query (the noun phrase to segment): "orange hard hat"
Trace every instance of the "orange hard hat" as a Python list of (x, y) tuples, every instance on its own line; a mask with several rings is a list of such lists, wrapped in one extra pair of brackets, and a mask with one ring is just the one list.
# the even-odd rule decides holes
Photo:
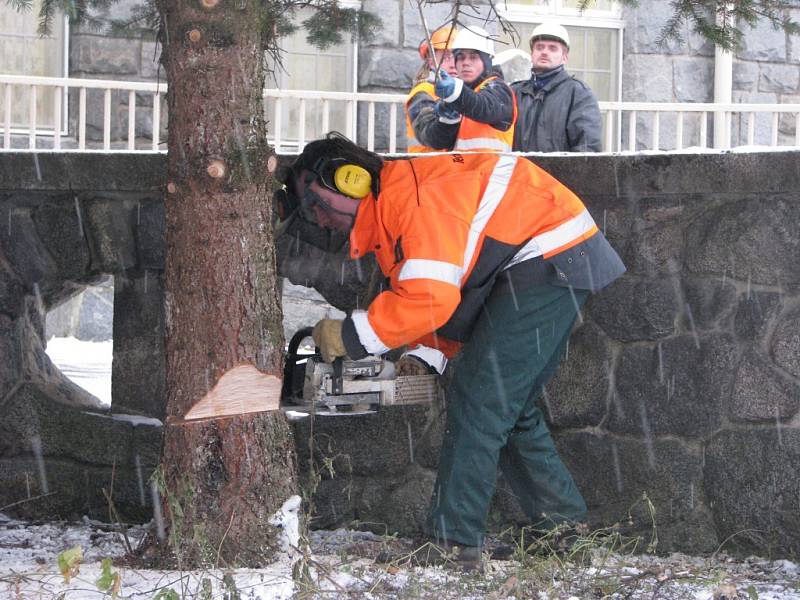
[[(435, 50), (442, 50), (450, 48), (456, 36), (457, 30), (455, 27), (448, 25), (438, 29), (431, 34), (431, 42)], [(424, 39), (419, 46), (419, 53), (423, 60), (427, 58), (429, 51), (428, 39)]]

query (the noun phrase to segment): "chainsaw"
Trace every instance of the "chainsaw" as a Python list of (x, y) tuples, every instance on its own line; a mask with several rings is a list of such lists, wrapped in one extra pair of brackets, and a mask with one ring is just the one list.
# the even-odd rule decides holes
[(339, 358), (332, 363), (324, 362), (318, 352), (303, 354), (300, 350), (301, 341), (311, 336), (312, 328), (303, 328), (294, 335), (289, 343), (285, 366), (282, 396), (284, 404), (294, 405), (293, 410), (327, 414), (376, 412), (380, 407), (431, 402), (439, 397), (440, 391), (437, 375), (397, 376), (392, 360), (371, 356), (357, 360)]

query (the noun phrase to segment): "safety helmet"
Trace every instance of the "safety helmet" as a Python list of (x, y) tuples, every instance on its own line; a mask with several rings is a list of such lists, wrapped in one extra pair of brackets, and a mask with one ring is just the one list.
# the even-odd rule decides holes
[(459, 49), (467, 49), (474, 50), (488, 54), (490, 58), (495, 55), (494, 41), (490, 38), (490, 34), (484, 29), (480, 27), (470, 25), (459, 31), (451, 47), (454, 53)]
[(570, 44), (569, 35), (566, 29), (562, 25), (554, 23), (543, 23), (535, 27), (529, 39), (529, 46), (532, 50), (533, 42), (539, 39), (550, 39), (562, 42), (569, 50)]
[[(457, 31), (455, 27), (448, 25), (440, 28), (432, 33), (430, 41), (435, 50), (445, 50), (452, 47), (457, 34)], [(429, 53), (429, 44), (426, 38), (419, 44), (419, 54), (424, 61)]]

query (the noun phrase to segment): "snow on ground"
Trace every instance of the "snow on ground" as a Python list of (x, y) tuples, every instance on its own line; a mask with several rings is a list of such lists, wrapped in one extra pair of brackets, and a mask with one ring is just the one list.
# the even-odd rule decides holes
[[(117, 527), (85, 519), (80, 523), (25, 523), (0, 516), (0, 599), (96, 600), (112, 597), (97, 587), (103, 573), (102, 559), (112, 559), (111, 576), (119, 575), (119, 598), (134, 600), (232, 599), (273, 600), (296, 597), (311, 598), (376, 598), (479, 599), (483, 598), (552, 600), (594, 598), (652, 598), (682, 600), (800, 600), (800, 565), (786, 560), (769, 561), (753, 558), (738, 560), (722, 555), (710, 559), (674, 554), (667, 557), (619, 555), (596, 548), (591, 555), (591, 562), (565, 562), (555, 557), (488, 562), (484, 574), (465, 574), (451, 568), (410, 566), (401, 562), (389, 565), (375, 563), (374, 556), (383, 548), (404, 541), (351, 530), (317, 531), (310, 534), (310, 551), (302, 558), (308, 578), (295, 580), (291, 563), (286, 557), (263, 569), (160, 571), (118, 566), (127, 548)], [(81, 546), (84, 555), (78, 571), (67, 583), (59, 571), (58, 554), (74, 546)], [(145, 534), (144, 526), (132, 526), (125, 533), (130, 545), (135, 547)]]
[(86, 390), (108, 406), (111, 402), (111, 371), (113, 346), (111, 341), (96, 342), (79, 340), (73, 337), (60, 338), (54, 337), (47, 341), (46, 352), (54, 364), (73, 382)]
[[(591, 561), (578, 564), (553, 557), (487, 562), (484, 574), (463, 574), (448, 568), (411, 566), (402, 562), (389, 565), (375, 564), (374, 557), (382, 550), (411, 542), (369, 533), (343, 530), (310, 532), (309, 547), (301, 559), (309, 576), (304, 580), (293, 580), (293, 566), (287, 555), (266, 569), (159, 571), (112, 565), (110, 573), (119, 575), (119, 598), (134, 600), (229, 599), (275, 600), (294, 597), (323, 598), (419, 598), (578, 600), (585, 598), (653, 598), (681, 600), (800, 600), (800, 565), (786, 560), (771, 561), (755, 558), (736, 560), (723, 555), (707, 558), (676, 554), (665, 557), (617, 554), (598, 547), (591, 551)], [(146, 532), (144, 526), (131, 526), (123, 536), (117, 527), (85, 519), (82, 523), (25, 523), (0, 515), (0, 599), (27, 599), (92, 600), (111, 597), (97, 587), (103, 575), (102, 559), (119, 562), (126, 554), (128, 544), (135, 548)], [(67, 377), (106, 403), (110, 403), (112, 342), (85, 342), (70, 338), (51, 338), (46, 353)], [(67, 583), (58, 568), (58, 554), (77, 546), (83, 550), (79, 572)], [(233, 585), (240, 595), (230, 592)]]
[[(123, 537), (116, 527), (84, 519), (83, 523), (73, 524), (55, 523), (33, 524), (12, 520), (6, 521), (0, 514), (0, 599), (26, 599), (93, 600), (112, 597), (98, 588), (97, 582), (102, 574), (101, 559), (119, 559), (126, 554), (126, 546)], [(242, 599), (269, 600), (291, 598), (295, 588), (292, 578), (292, 564), (287, 557), (264, 569), (238, 569), (229, 573), (216, 568), (205, 571), (161, 571), (112, 566), (111, 573), (119, 574), (120, 588), (118, 597), (134, 600), (151, 600), (161, 592), (163, 600), (190, 598), (226, 598), (232, 581), (241, 594)], [(77, 546), (82, 547), (82, 557), (78, 572), (67, 583), (59, 571), (58, 554)], [(134, 548), (144, 536), (145, 527), (133, 526), (124, 534)], [(177, 596), (164, 595), (167, 589), (175, 590)], [(202, 596), (205, 588), (212, 589), (211, 595)]]

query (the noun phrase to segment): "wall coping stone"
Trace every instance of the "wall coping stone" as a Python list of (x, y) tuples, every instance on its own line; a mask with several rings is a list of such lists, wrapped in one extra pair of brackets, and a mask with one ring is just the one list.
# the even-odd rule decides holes
[[(650, 171), (640, 187), (632, 192), (641, 197), (648, 189), (663, 193), (666, 187), (674, 187), (682, 195), (689, 189), (696, 195), (717, 192), (730, 186), (730, 181), (739, 180), (744, 186), (737, 189), (737, 193), (757, 192), (762, 193), (787, 191), (787, 182), (800, 180), (800, 149), (738, 152), (723, 151), (697, 152), (563, 154), (538, 154), (528, 155), (532, 161), (571, 186), (572, 190), (580, 196), (626, 196), (625, 190), (617, 190), (617, 183), (627, 171)], [(3, 159), (0, 163), (0, 191), (24, 190), (61, 191), (67, 188), (77, 191), (131, 191), (146, 193), (160, 190), (165, 183), (167, 163), (165, 154), (144, 152), (52, 152), (11, 151), (2, 153)], [(290, 162), (294, 155), (280, 155), (281, 162)], [(681, 183), (693, 180), (696, 184), (689, 188)], [(97, 179), (98, 170), (106, 175)], [(677, 174), (680, 181), (671, 178)]]

